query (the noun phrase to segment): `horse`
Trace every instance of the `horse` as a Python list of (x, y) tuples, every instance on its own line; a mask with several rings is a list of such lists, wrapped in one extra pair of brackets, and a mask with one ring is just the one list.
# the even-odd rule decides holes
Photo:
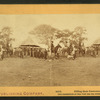
[(59, 58), (59, 54), (58, 49), (62, 47), (58, 44), (57, 46), (53, 48), (53, 51), (55, 58)]
[(62, 51), (62, 55), (65, 56), (66, 51), (68, 54), (68, 47), (63, 47), (61, 51)]
[(68, 47), (68, 46), (64, 47), (62, 49), (62, 54), (64, 57), (66, 52), (69, 56), (73, 50), (73, 47), (71, 46)]
[(80, 55), (84, 56), (86, 52), (86, 48), (83, 46), (82, 46), (78, 48), (79, 53), (79, 57)]

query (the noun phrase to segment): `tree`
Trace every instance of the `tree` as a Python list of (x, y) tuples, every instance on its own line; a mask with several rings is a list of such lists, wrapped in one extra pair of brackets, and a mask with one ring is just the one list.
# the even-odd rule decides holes
[(12, 40), (13, 41), (16, 39), (12, 38), (11, 39), (12, 31), (10, 27), (5, 27), (1, 30), (0, 34), (0, 38), (1, 42), (0, 43), (4, 48), (8, 50), (12, 44)]
[(71, 42), (69, 43), (76, 45), (76, 46), (80, 46), (80, 44), (82, 44), (87, 38), (82, 35), (85, 34), (86, 34), (86, 29), (83, 27), (79, 26), (74, 29), (74, 31), (70, 31), (69, 29), (61, 30), (55, 28), (49, 25), (44, 24), (40, 25), (38, 27), (34, 28), (34, 30), (29, 33), (32, 34), (36, 36), (38, 40), (39, 38), (40, 42), (40, 43), (47, 44), (48, 44), (48, 38), (52, 40), (56, 39), (61, 38), (61, 40), (64, 44), (65, 46), (69, 40)]
[(44, 24), (40, 25), (35, 28), (34, 29), (33, 31), (29, 32), (31, 34), (36, 36), (38, 40), (39, 38), (40, 42), (40, 43), (47, 44), (48, 44), (48, 38), (54, 39), (53, 38), (53, 37), (55, 33), (57, 30), (57, 29), (52, 27), (52, 26)]
[(87, 38), (82, 35), (86, 34), (86, 29), (83, 27), (79, 26), (75, 28), (74, 31), (71, 31), (68, 29), (63, 30), (61, 34), (59, 34), (59, 37), (62, 37), (62, 40), (65, 45), (66, 45), (68, 39), (69, 42), (70, 40), (70, 43), (75, 45), (75, 46), (79, 47), (83, 46), (81, 44), (83, 43), (84, 45), (84, 40), (87, 40)]
[(79, 26), (75, 28), (73, 32), (72, 37), (74, 39), (74, 43), (75, 41), (79, 47), (83, 46), (81, 45), (84, 44), (84, 40), (87, 40), (87, 38), (82, 35), (85, 35), (86, 33), (86, 28)]

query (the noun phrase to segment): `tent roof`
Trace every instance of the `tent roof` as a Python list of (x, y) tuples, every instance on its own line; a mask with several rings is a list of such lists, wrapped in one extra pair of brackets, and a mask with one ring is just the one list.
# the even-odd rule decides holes
[(30, 46), (28, 45), (34, 46), (38, 46), (38, 44), (34, 41), (33, 40), (31, 37), (29, 37), (24, 41), (23, 41), (21, 45), (26, 46)]
[(43, 44), (39, 44), (40, 47), (43, 48), (47, 49), (49, 47), (47, 45)]
[(100, 38), (96, 40), (93, 44), (100, 44)]
[(26, 40), (22, 42), (21, 46), (32, 46), (37, 47), (46, 48), (47, 50), (48, 46), (47, 45), (39, 43), (39, 41), (35, 38), (37, 37), (34, 38), (33, 36), (33, 39), (29, 36)]

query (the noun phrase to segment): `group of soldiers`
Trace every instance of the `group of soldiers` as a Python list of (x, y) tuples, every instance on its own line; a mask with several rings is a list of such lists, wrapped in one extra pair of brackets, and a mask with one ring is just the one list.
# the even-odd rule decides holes
[(87, 47), (86, 50), (86, 55), (90, 55), (94, 57), (98, 56), (99, 54), (99, 47), (97, 46), (90, 46), (92, 47)]
[(48, 53), (47, 55), (47, 50), (45, 48), (35, 47), (18, 47), (20, 48), (15, 48), (14, 53), (15, 56), (18, 56), (22, 58), (27, 57), (33, 57), (38, 58), (47, 59)]
[(50, 53), (51, 50), (51, 57), (54, 58), (59, 58), (62, 54), (63, 56), (63, 51), (65, 54), (65, 52), (67, 53), (67, 57), (68, 59), (71, 58), (75, 59), (77, 56), (77, 54), (80, 55), (84, 56), (87, 55), (95, 57), (97, 56), (99, 51), (99, 47), (98, 46), (84, 47), (84, 46), (80, 48), (78, 48), (74, 45), (70, 45), (69, 47), (63, 48), (58, 44), (56, 47), (54, 45), (52, 40), (51, 44), (51, 48), (47, 50), (47, 49), (39, 47), (25, 46), (21, 46), (17, 48), (11, 48), (8, 50), (3, 50), (3, 48), (0, 49), (0, 56), (2, 60), (5, 56), (5, 55), (9, 56), (13, 56), (22, 58), (27, 57), (33, 57), (37, 58), (46, 59), (50, 57), (49, 53)]

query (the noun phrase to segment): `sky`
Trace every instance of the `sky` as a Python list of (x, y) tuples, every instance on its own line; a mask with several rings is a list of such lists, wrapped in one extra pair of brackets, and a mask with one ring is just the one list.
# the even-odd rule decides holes
[(73, 31), (75, 27), (80, 26), (85, 27), (87, 31), (86, 37), (88, 38), (88, 41), (85, 42), (85, 46), (86, 44), (87, 46), (92, 44), (93, 42), (99, 38), (100, 38), (100, 14), (26, 14), (28, 15), (24, 14), (26, 15), (0, 15), (0, 31), (3, 27), (10, 26), (13, 32), (12, 38), (13, 36), (15, 39), (14, 43), (13, 41), (13, 46), (17, 46), (21, 44), (29, 35), (29, 32), (33, 30), (36, 27), (42, 24), (52, 25), (50, 26), (57, 28), (61, 30), (68, 29), (72, 31)]

